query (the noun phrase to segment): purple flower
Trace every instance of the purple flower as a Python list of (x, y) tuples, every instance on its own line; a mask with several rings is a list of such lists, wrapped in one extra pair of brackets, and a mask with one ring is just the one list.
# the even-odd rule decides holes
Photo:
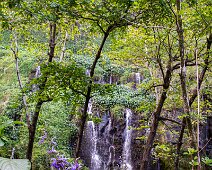
[(39, 142), (39, 145), (43, 144), (45, 140), (47, 137), (47, 132), (45, 131), (43, 136), (39, 137), (41, 138)]
[(72, 164), (71, 169), (72, 170), (80, 170), (80, 166), (78, 162), (78, 158), (76, 159), (74, 164)]
[(52, 145), (56, 146), (57, 144), (54, 140), (54, 138), (52, 138), (51, 143)]
[(62, 156), (58, 156), (57, 158), (52, 158), (52, 160), (51, 158), (52, 162), (51, 166), (57, 169), (57, 170), (61, 170), (65, 168), (66, 167), (70, 166), (70, 163), (66, 160), (68, 159)]
[(71, 170), (78, 170), (79, 168), (79, 164), (78, 163), (74, 163), (76, 164), (72, 165)]
[(52, 149), (47, 151), (48, 154), (56, 154), (57, 152), (54, 148), (54, 146), (52, 146)]

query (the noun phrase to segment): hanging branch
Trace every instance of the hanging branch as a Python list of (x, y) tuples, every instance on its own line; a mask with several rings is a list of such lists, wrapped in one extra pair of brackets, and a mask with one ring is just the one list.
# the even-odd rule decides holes
[(212, 138), (210, 138), (206, 143), (201, 149), (200, 151), (199, 149), (199, 153), (208, 145)]
[(179, 125), (183, 125), (181, 123), (172, 119), (163, 117), (159, 117), (159, 120), (165, 121), (169, 121), (175, 123)]
[(162, 123), (168, 128), (171, 133), (174, 133), (169, 125), (166, 124), (164, 120), (161, 120)]

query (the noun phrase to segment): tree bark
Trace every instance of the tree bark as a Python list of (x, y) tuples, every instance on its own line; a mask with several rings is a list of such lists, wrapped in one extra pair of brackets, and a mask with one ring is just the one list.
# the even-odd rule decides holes
[(32, 122), (29, 128), (29, 139), (28, 143), (27, 152), (26, 158), (30, 160), (31, 162), (32, 158), (32, 154), (34, 141), (36, 130), (36, 129), (38, 118), (40, 111), (41, 107), (43, 103), (42, 101), (38, 101), (35, 108), (35, 112), (34, 113)]
[(172, 71), (171, 62), (172, 64), (172, 58), (170, 54), (169, 59), (169, 61), (168, 61), (166, 74), (164, 78), (164, 82), (161, 96), (158, 104), (156, 110), (153, 115), (153, 119), (150, 130), (150, 133), (147, 140), (142, 157), (141, 163), (140, 170), (147, 170), (151, 154), (151, 151), (158, 126), (160, 119), (160, 115), (165, 101), (167, 97), (167, 92), (169, 88), (171, 79)]
[[(180, 63), (180, 76), (182, 93), (183, 103), (183, 107), (184, 113), (186, 116), (185, 118), (184, 116), (182, 123), (181, 132), (184, 132), (185, 128), (186, 124), (187, 125), (191, 139), (191, 146), (194, 147), (195, 147), (195, 141), (192, 124), (190, 117), (190, 108), (187, 94), (186, 79), (186, 69), (184, 51), (185, 50), (184, 43), (184, 34), (182, 23), (182, 18), (180, 14), (181, 6), (181, 0), (176, 0), (177, 12), (176, 19), (176, 23), (178, 36), (179, 50), (180, 54), (179, 54), (181, 62)], [(179, 141), (178, 141), (176, 154), (179, 155), (180, 149), (182, 145), (183, 133), (181, 133), (179, 137)], [(179, 168), (179, 158), (177, 155), (175, 163), (175, 170), (178, 170)]]
[[(40, 98), (39, 98), (36, 104), (34, 113), (32, 117), (32, 122), (29, 128), (29, 138), (27, 151), (26, 156), (27, 159), (32, 160), (32, 156), (34, 141), (36, 130), (37, 123), (40, 111), (43, 103), (47, 101), (44, 101)], [(56, 42), (55, 44), (56, 36), (56, 23), (50, 23), (50, 36), (49, 47), (49, 51), (48, 56), (49, 54), (48, 62), (52, 62), (54, 55), (55, 48)], [(48, 78), (47, 75), (41, 84), (39, 91), (39, 96), (42, 93), (45, 87)]]
[[(204, 66), (199, 77), (198, 85), (198, 89), (200, 89), (203, 81), (204, 79), (205, 74), (208, 68), (209, 64), (210, 50), (212, 42), (212, 33), (211, 35), (210, 33), (209, 38), (207, 38), (207, 56), (205, 60), (204, 61)], [(175, 170), (178, 170), (179, 168), (179, 163), (180, 151), (182, 144), (183, 137), (186, 125), (186, 119), (183, 119), (181, 129), (180, 134), (177, 145), (176, 156), (177, 154), (175, 161)], [(194, 101), (197, 96), (197, 88), (193, 89), (195, 90), (192, 90), (193, 93), (189, 101), (189, 106), (191, 107)]]
[(93, 83), (92, 80), (96, 66), (97, 63), (101, 55), (102, 50), (106, 41), (108, 37), (110, 32), (112, 31), (113, 27), (111, 26), (109, 26), (107, 30), (104, 32), (104, 36), (102, 40), (101, 44), (97, 52), (91, 68), (90, 73), (90, 77), (91, 79), (88, 85), (87, 90), (86, 97), (83, 109), (83, 111), (80, 124), (78, 135), (77, 145), (76, 148), (76, 152), (75, 154), (76, 158), (79, 157), (81, 146), (83, 134), (87, 117), (87, 112), (89, 101), (91, 97), (92, 83)]

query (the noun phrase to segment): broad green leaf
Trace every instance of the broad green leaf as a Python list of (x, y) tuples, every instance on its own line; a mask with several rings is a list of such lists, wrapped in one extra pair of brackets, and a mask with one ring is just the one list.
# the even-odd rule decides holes
[(0, 147), (3, 146), (4, 146), (4, 141), (3, 143), (2, 139), (0, 139)]
[(3, 170), (30, 170), (31, 168), (31, 164), (29, 160), (27, 159), (12, 159), (4, 158), (0, 157), (0, 169)]

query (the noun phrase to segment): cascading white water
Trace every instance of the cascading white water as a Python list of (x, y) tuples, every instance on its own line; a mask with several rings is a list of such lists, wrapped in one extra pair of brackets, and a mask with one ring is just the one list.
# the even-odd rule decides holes
[(140, 84), (141, 78), (140, 73), (135, 73), (135, 78), (136, 84)]
[(91, 127), (92, 133), (91, 131), (92, 139), (92, 144), (93, 142), (92, 146), (91, 159), (92, 157), (91, 162), (91, 169), (94, 170), (99, 170), (97, 169), (101, 168), (101, 159), (97, 151), (97, 140), (98, 136), (97, 133), (98, 135), (96, 128), (95, 130), (95, 125), (93, 121), (88, 121), (88, 125)]
[(109, 122), (106, 128), (105, 133), (106, 143), (110, 144), (109, 136), (110, 136), (109, 132), (110, 132), (112, 124), (111, 119), (110, 117), (108, 121), (109, 121)]
[(127, 170), (132, 170), (131, 159), (131, 143), (132, 133), (132, 129), (130, 127), (132, 115), (132, 111), (130, 109), (126, 109), (126, 121), (125, 134), (125, 138), (123, 150), (123, 168)]
[(114, 166), (115, 156), (115, 147), (114, 146), (110, 146), (109, 149), (109, 157), (108, 162), (109, 168), (110, 166), (113, 167)]
[(40, 66), (39, 65), (36, 69), (35, 77), (37, 78), (41, 76)]
[(109, 80), (109, 84), (112, 84), (112, 76), (110, 74)]
[[(91, 143), (92, 141), (91, 146), (92, 146), (91, 151), (91, 170), (99, 170), (101, 167), (101, 159), (98, 153), (97, 146), (98, 134), (97, 130), (93, 121), (92, 120), (87, 122), (87, 126), (89, 129), (89, 133), (90, 131), (89, 135), (91, 135)], [(87, 111), (89, 115), (92, 115), (92, 104), (93, 103), (89, 102), (88, 109), (88, 111)]]
[(147, 121), (147, 125), (148, 127), (146, 129), (145, 136), (148, 136), (150, 132), (150, 128), (149, 125), (150, 125), (149, 121)]
[(90, 71), (91, 70), (87, 69), (85, 74), (88, 76), (90, 76)]
[(89, 102), (87, 111), (88, 115), (92, 115), (92, 102)]
[[(37, 66), (36, 71), (34, 77), (34, 78), (38, 78), (42, 75), (41, 74), (40, 66)], [(37, 92), (35, 91), (39, 90), (39, 88), (37, 84), (33, 84), (32, 87), (32, 92)]]

